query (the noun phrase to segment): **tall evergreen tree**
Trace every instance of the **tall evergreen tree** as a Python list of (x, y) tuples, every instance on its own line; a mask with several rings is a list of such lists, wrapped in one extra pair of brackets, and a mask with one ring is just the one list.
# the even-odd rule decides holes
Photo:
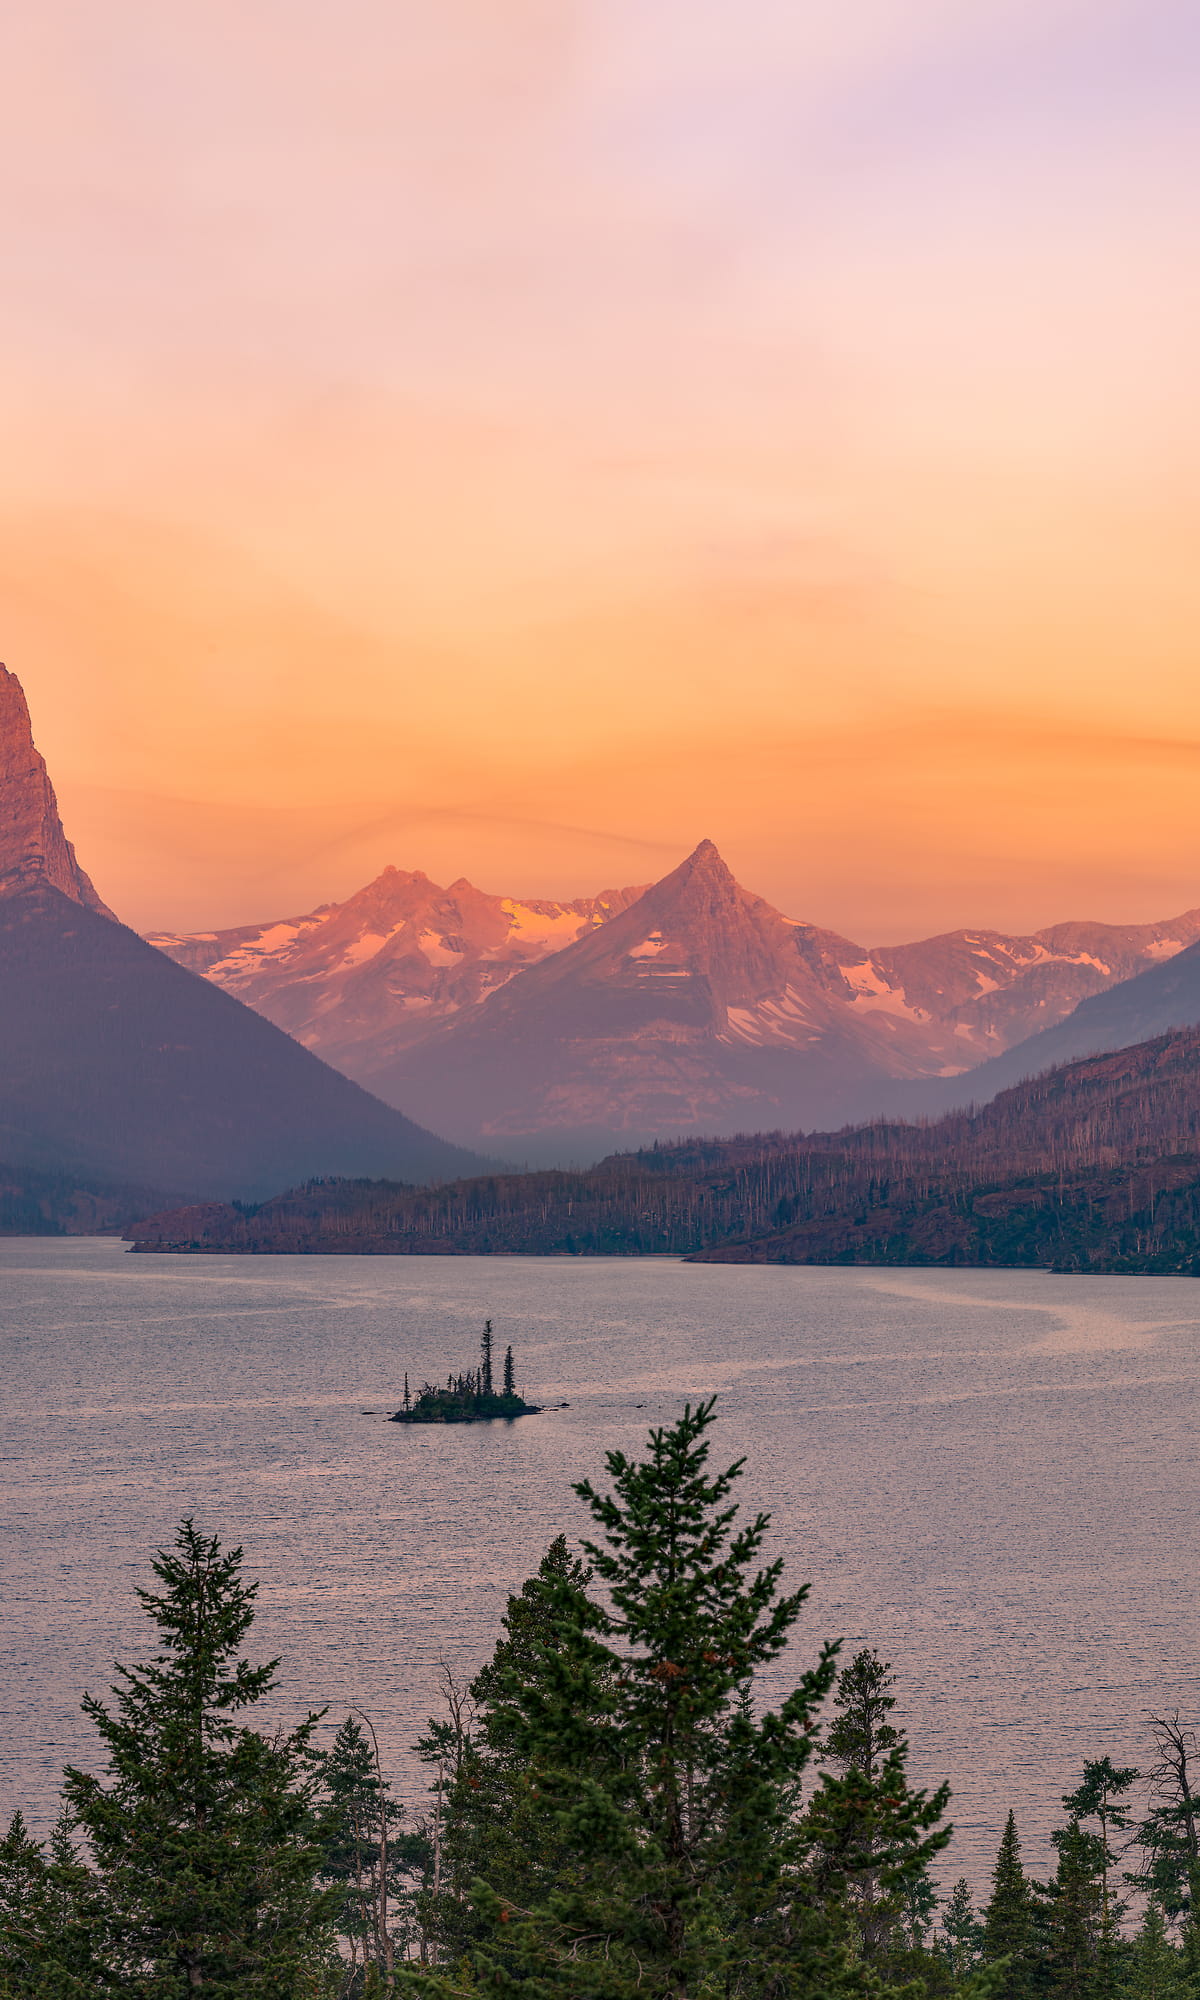
[(975, 1908), (969, 1884), (963, 1876), (956, 1881), (942, 1909), (940, 1924), (940, 1944), (956, 1985), (965, 1980), (979, 1962), (983, 1939), (983, 1925)]
[(160, 1551), (152, 1566), (162, 1589), (137, 1593), (157, 1632), (159, 1649), (148, 1662), (118, 1669), (115, 1711), (89, 1695), (83, 1703), (108, 1752), (107, 1781), (69, 1767), (64, 1790), (70, 1811), (86, 1837), (104, 1899), (105, 1951), (123, 1992), (140, 2000), (169, 2000), (198, 1991), (215, 2000), (296, 2000), (313, 1992), (331, 1958), (331, 1922), (336, 1899), (313, 1884), (321, 1859), (314, 1809), (311, 1740), (313, 1715), (291, 1734), (269, 1740), (243, 1724), (240, 1717), (273, 1688), (276, 1662), (253, 1666), (238, 1653), (253, 1619), (257, 1587), (242, 1580), (242, 1549), (226, 1550), (185, 1519), (170, 1552)]
[(506, 1348), (503, 1367), (503, 1391), (506, 1396), (515, 1396), (515, 1375), (512, 1349), (511, 1345)]
[(1076, 1791), (1064, 1797), (1063, 1804), (1074, 1820), (1082, 1821), (1095, 1819), (1098, 1825), (1101, 1856), (1102, 1923), (1106, 1937), (1111, 1937), (1116, 1931), (1122, 1911), (1120, 1904), (1114, 1906), (1110, 1886), (1111, 1872), (1117, 1858), (1112, 1846), (1112, 1833), (1130, 1828), (1131, 1815), (1123, 1800), (1140, 1775), (1135, 1767), (1114, 1767), (1109, 1756), (1085, 1763), (1082, 1781)]
[(1180, 1953), (1171, 1943), (1162, 1911), (1152, 1895), (1147, 1902), (1140, 1927), (1132, 1944), (1127, 1989), (1131, 2000), (1183, 2000), (1187, 1984)]
[(1196, 1731), (1175, 1711), (1149, 1718), (1153, 1744), (1153, 1761), (1149, 1776), (1151, 1805), (1136, 1834), (1144, 1857), (1141, 1869), (1131, 1877), (1135, 1885), (1152, 1895), (1168, 1920), (1181, 1921), (1188, 1952), (1196, 1958), (1197, 1990), (1200, 1994), (1200, 1782), (1196, 1776), (1200, 1760)]
[(493, 1392), (493, 1369), (492, 1365), (493, 1337), (492, 1320), (486, 1319), (481, 1344), (481, 1353), (482, 1361), (480, 1381), (480, 1393), (490, 1396)]
[(992, 1893), (983, 1915), (981, 1958), (985, 1964), (1000, 1964), (999, 1983), (993, 1988), (997, 2000), (1026, 2000), (1034, 1992), (1039, 1958), (1036, 1908), (1032, 1886), (1023, 1868), (1015, 1814), (1009, 1810), (992, 1875)]
[[(501, 1636), (492, 1657), (467, 1690), (476, 1716), (469, 1734), (456, 1731), (453, 1722), (433, 1723), (423, 1742), (425, 1756), (450, 1777), (441, 1818), (439, 1892), (426, 1894), (422, 1908), (424, 1927), (445, 1958), (453, 1962), (489, 1935), (491, 1929), (468, 1898), (472, 1882), (482, 1878), (514, 1906), (527, 1907), (546, 1897), (572, 1860), (552, 1816), (547, 1813), (543, 1788), (531, 1781), (504, 1692), (514, 1681), (531, 1690), (546, 1679), (546, 1662), (556, 1651), (567, 1605), (578, 1620), (588, 1618), (585, 1592), (592, 1573), (569, 1549), (564, 1535), (552, 1540), (536, 1572), (508, 1602)], [(502, 1936), (494, 1947), (504, 1957)]]
[(60, 1818), (47, 1847), (29, 1836), (22, 1816), (17, 1813), (0, 1843), (0, 1994), (7, 2000), (96, 2000), (113, 1989), (100, 1949), (102, 1911), (95, 1881), (74, 1850), (68, 1825)]
[(889, 1719), (896, 1705), (890, 1664), (871, 1649), (862, 1649), (839, 1675), (835, 1695), (836, 1715), (826, 1734), (821, 1784), (808, 1809), (807, 1823), (820, 1880), (830, 1905), (849, 1918), (856, 1949), (869, 1965), (920, 1947), (926, 1926), (917, 1917), (917, 1905), (935, 1900), (927, 1873), (928, 1861), (949, 1841), (951, 1829), (939, 1826), (950, 1796), (945, 1784), (931, 1796), (911, 1788), (907, 1776), (908, 1741)]
[(373, 1728), (352, 1714), (343, 1723), (321, 1765), (323, 1840), (322, 1880), (341, 1889), (336, 1928), (349, 1958), (352, 1973), (361, 1973), (364, 1989), (369, 1978), (381, 1992), (392, 1991), (394, 1968), (414, 1937), (414, 1876), (423, 1877), (428, 1861), (428, 1843), (422, 1835), (403, 1831), (403, 1808), (391, 1798), (383, 1778)]
[(1106, 1959), (1102, 1893), (1103, 1855), (1100, 1838), (1073, 1821), (1050, 1836), (1059, 1852), (1056, 1870), (1047, 1892), (1043, 1920), (1048, 1989), (1054, 2000), (1097, 2000), (1109, 1987), (1109, 1965)]
[(602, 1537), (582, 1547), (607, 1597), (597, 1604), (570, 1578), (547, 1581), (541, 1600), (551, 1628), (529, 1661), (502, 1664), (493, 1702), (498, 1731), (522, 1769), (537, 1816), (556, 1855), (554, 1878), (521, 1905), (497, 1882), (476, 1884), (474, 1902), (489, 1931), (472, 1956), (483, 1991), (519, 1991), (530, 2000), (605, 2000), (838, 1994), (860, 1979), (805, 1872), (808, 1836), (797, 1809), (800, 1781), (814, 1754), (816, 1708), (833, 1683), (836, 1664), (831, 1646), (776, 1711), (758, 1715), (750, 1698), (755, 1676), (785, 1645), (808, 1592), (780, 1595), (781, 1562), (758, 1565), (768, 1517), (739, 1524), (730, 1496), (741, 1463), (714, 1477), (707, 1470), (713, 1406), (707, 1402), (652, 1436), (644, 1463), (608, 1454), (612, 1492), (577, 1485)]

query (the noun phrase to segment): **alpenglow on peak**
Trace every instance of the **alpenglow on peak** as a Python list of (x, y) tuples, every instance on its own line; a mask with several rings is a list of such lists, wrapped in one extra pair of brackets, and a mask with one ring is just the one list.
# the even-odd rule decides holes
[(104, 917), (114, 917), (77, 861), (72, 843), (66, 838), (46, 764), (34, 743), (28, 705), (19, 679), (0, 663), (0, 895), (10, 895), (43, 883)]

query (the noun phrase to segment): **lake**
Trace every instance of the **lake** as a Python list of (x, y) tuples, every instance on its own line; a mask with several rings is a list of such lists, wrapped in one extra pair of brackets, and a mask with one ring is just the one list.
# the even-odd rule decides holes
[[(113, 1658), (141, 1658), (151, 1631), (132, 1596), (182, 1515), (246, 1548), (248, 1572), (263, 1580), (251, 1652), (282, 1658), (271, 1720), (330, 1703), (331, 1727), (353, 1703), (370, 1714), (404, 1796), (420, 1793), (409, 1746), (433, 1706), (439, 1661), (468, 1676), (490, 1653), (505, 1604), (557, 1532), (585, 1528), (572, 1480), (602, 1480), (605, 1449), (636, 1450), (649, 1425), (671, 1420), (687, 1398), (719, 1395), (714, 1458), (747, 1458), (742, 1501), (769, 1510), (788, 1580), (813, 1583), (790, 1664), (799, 1669), (827, 1635), (878, 1648), (898, 1673), (898, 1710), (921, 1778), (953, 1782), (956, 1836), (941, 1872), (985, 1878), (1010, 1804), (1031, 1862), (1044, 1866), (1059, 1795), (1076, 1784), (1085, 1757), (1145, 1762), (1144, 1711), (1165, 1705), (1200, 1721), (1200, 1617), (1196, 1588), (1200, 1281), (961, 1271), (689, 1266), (669, 1260), (152, 1258), (103, 1239), (0, 1240), (3, 1592), (0, 1676), (0, 1807), (48, 1823), (64, 1761), (99, 1768), (79, 1698), (109, 1686)], [(387, 1424), (404, 1387), (474, 1363), (484, 1316), (515, 1350), (518, 1386), (535, 1400), (570, 1404), (515, 1423), (428, 1429)]]

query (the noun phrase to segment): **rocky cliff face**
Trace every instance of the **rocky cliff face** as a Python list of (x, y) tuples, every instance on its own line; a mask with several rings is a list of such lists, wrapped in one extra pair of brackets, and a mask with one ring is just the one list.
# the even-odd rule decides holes
[(53, 788), (44, 761), (34, 745), (29, 710), (18, 679), (0, 663), (0, 895), (9, 895), (43, 884), (102, 916), (113, 917), (76, 859), (74, 850), (64, 833)]

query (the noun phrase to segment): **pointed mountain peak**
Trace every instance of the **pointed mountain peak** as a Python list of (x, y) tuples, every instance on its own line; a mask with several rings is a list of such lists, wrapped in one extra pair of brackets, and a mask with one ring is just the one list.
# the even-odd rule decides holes
[(714, 843), (705, 838), (687, 858), (648, 890), (648, 899), (657, 908), (664, 910), (669, 906), (699, 910), (730, 909), (735, 906), (757, 906), (761, 901), (740, 886)]
[(106, 917), (113, 917), (78, 864), (71, 843), (66, 839), (45, 762), (35, 747), (27, 702), (18, 678), (0, 663), (0, 895), (12, 894), (44, 883), (74, 901)]
[(734, 878), (714, 842), (705, 837), (674, 873), (681, 881), (698, 877), (722, 884), (732, 883)]

